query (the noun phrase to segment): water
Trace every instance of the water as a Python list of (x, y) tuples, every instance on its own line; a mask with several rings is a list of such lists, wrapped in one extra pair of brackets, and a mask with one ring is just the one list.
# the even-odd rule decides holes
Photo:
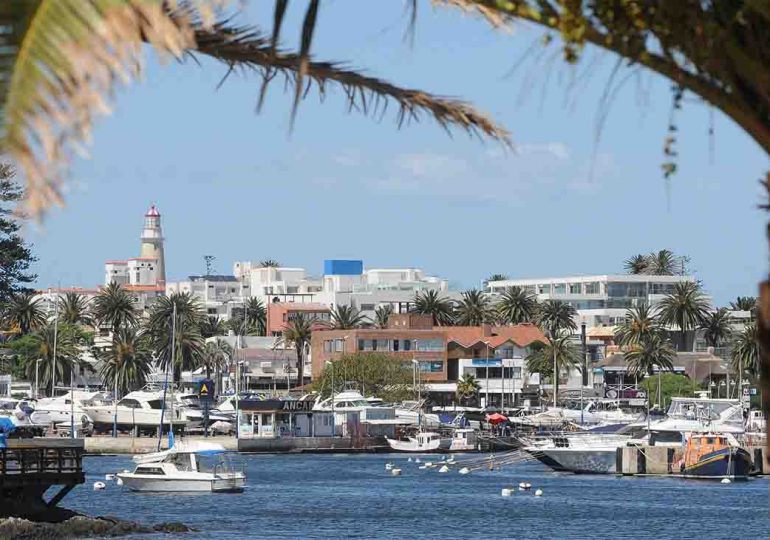
[[(672, 539), (767, 538), (770, 530), (768, 480), (763, 478), (723, 485), (716, 482), (661, 478), (598, 476), (579, 476), (553, 472), (538, 463), (522, 463), (491, 472), (479, 471), (463, 476), (454, 471), (442, 475), (436, 469), (420, 470), (404, 456), (362, 455), (237, 456), (245, 463), (249, 486), (244, 494), (136, 494), (109, 482), (106, 491), (92, 492), (93, 481), (104, 480), (104, 474), (132, 467), (130, 457), (90, 457), (85, 460), (88, 481), (65, 498), (63, 505), (91, 515), (109, 515), (150, 523), (179, 520), (200, 530), (182, 536), (191, 540), (265, 538), (470, 538), (573, 539), (626, 538), (667, 540)], [(500, 497), (501, 488), (518, 485), (521, 480), (533, 484), (532, 492), (516, 492), (512, 498)], [(403, 469), (401, 477), (392, 477), (383, 465), (390, 459)], [(168, 539), (170, 535), (137, 535), (135, 539)], [(543, 498), (534, 497), (536, 487), (544, 490)]]

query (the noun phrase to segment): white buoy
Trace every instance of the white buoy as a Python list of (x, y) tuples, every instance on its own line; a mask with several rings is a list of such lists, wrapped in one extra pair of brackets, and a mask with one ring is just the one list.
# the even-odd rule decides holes
[(408, 460), (406, 461), (411, 462), (413, 461), (411, 457), (408, 457)]
[(451, 464), (452, 464), (456, 461), (455, 460), (454, 456), (453, 456), (446, 460), (446, 463)]
[(121, 486), (123, 485), (123, 481), (120, 477), (116, 478), (116, 485)]
[(543, 495), (543, 491), (541, 489), (537, 489), (534, 494), (536, 498), (537, 497), (541, 497)]
[(469, 473), (471, 471), (466, 467), (464, 467), (459, 470), (459, 474), (460, 474), (464, 475)]
[(104, 482), (98, 481), (93, 484), (93, 490), (96, 491), (103, 490), (106, 488), (106, 484)]
[(421, 461), (419, 457), (417, 458), (415, 458), (415, 462), (418, 463), (422, 462)]
[(386, 463), (385, 465), (385, 469), (388, 470), (392, 470), (393, 468), (393, 464), (391, 463)]
[(423, 470), (429, 468), (425, 465), (421, 465), (420, 464), (419, 469)]
[(429, 468), (433, 467), (433, 463), (431, 462), (425, 462), (425, 466)]
[(501, 491), (501, 496), (504, 497), (508, 497), (512, 496), (513, 492), (513, 490), (509, 488), (503, 488)]
[(449, 467), (445, 465), (439, 469), (440, 474), (441, 473), (445, 473), (449, 471)]
[(105, 480), (108, 481), (112, 481), (115, 479), (115, 475), (113, 474), (106, 474), (105, 476)]
[(391, 474), (394, 476), (398, 476), (401, 475), (401, 469), (399, 468), (392, 468), (391, 470)]
[(732, 481), (728, 478), (723, 478), (721, 481), (722, 484), (730, 484), (731, 482)]

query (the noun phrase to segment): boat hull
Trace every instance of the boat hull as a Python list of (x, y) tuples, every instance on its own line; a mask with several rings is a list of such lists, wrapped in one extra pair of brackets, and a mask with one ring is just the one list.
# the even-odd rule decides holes
[(390, 439), (385, 438), (392, 451), (397, 452), (425, 453), (440, 452), (446, 452), (450, 451), (452, 442), (448, 439), (433, 440), (426, 443), (417, 443), (415, 440), (405, 441)]
[(616, 474), (617, 448), (593, 449), (553, 448), (538, 448), (527, 451), (537, 459), (548, 466), (557, 471), (564, 471), (582, 474)]
[(241, 475), (223, 476), (204, 478), (180, 478), (176, 479), (162, 478), (155, 478), (145, 475), (136, 475), (128, 473), (120, 473), (116, 476), (121, 479), (125, 487), (136, 492), (239, 492), (244, 490), (245, 482), (245, 476)]
[(689, 466), (684, 467), (682, 472), (683, 476), (691, 478), (712, 479), (720, 479), (724, 478), (737, 479), (743, 479), (747, 478), (751, 471), (752, 465), (752, 461), (748, 452), (742, 448), (732, 447), (717, 450), (705, 455), (697, 462)]

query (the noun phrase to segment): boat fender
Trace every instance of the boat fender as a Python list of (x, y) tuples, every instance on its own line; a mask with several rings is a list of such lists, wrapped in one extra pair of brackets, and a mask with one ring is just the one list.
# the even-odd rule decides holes
[(459, 474), (465, 475), (469, 473), (471, 471), (466, 467), (464, 467), (459, 470)]
[(728, 478), (723, 478), (721, 481), (722, 484), (730, 484), (731, 482), (732, 481)]
[(98, 481), (93, 484), (93, 490), (96, 491), (104, 490), (106, 488), (106, 484), (104, 482)]
[(508, 497), (512, 496), (513, 492), (513, 489), (509, 488), (503, 488), (501, 491), (501, 496), (504, 497)]
[(392, 468), (391, 470), (391, 474), (394, 476), (398, 476), (401, 475), (401, 469), (397, 468)]
[(123, 485), (123, 481), (122, 479), (118, 477), (116, 480), (116, 484), (119, 486), (121, 486)]
[(115, 479), (115, 475), (113, 474), (106, 474), (105, 476), (105, 480), (108, 481), (112, 481)]
[(541, 497), (543, 495), (543, 491), (541, 489), (537, 489), (534, 494), (536, 498), (537, 497)]

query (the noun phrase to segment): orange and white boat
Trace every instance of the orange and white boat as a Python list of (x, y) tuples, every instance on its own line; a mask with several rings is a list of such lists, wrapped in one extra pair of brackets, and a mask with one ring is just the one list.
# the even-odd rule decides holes
[(687, 440), (680, 466), (683, 476), (692, 478), (719, 479), (725, 478), (734, 479), (746, 479), (751, 471), (752, 461), (749, 453), (738, 445), (734, 438), (724, 434), (706, 433), (693, 433)]

